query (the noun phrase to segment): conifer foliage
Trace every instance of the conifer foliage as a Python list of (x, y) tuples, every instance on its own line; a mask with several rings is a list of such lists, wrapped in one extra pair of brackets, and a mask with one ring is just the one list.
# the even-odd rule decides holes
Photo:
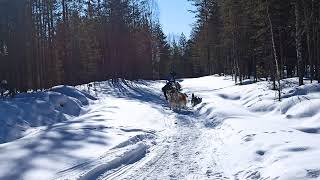
[(160, 75), (161, 60), (169, 54), (166, 39), (159, 24), (157, 7), (155, 0), (0, 0), (0, 80), (6, 79), (9, 85), (21, 91), (44, 89), (60, 84), (74, 85), (113, 78), (142, 79), (158, 79)]
[[(320, 81), (319, 67), (320, 49), (320, 1), (316, 0), (287, 0), (283, 1), (275, 0), (188, 0), (196, 6), (196, 15), (197, 21), (194, 27), (193, 34), (187, 48), (188, 59), (192, 64), (193, 69), (192, 76), (207, 75), (217, 73), (233, 74), (236, 82), (242, 83), (243, 79), (251, 77), (258, 78), (270, 78), (275, 82), (283, 78), (295, 76), (299, 76), (299, 84), (302, 85), (304, 77)], [(274, 83), (275, 89), (277, 83)]]

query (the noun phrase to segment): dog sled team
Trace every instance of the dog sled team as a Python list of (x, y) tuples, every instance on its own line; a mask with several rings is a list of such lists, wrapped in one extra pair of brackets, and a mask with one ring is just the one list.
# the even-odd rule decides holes
[[(171, 79), (168, 80), (166, 84), (162, 89), (162, 91), (166, 100), (167, 100), (169, 104), (171, 109), (175, 109), (179, 110), (183, 109), (187, 109), (188, 97), (189, 96), (185, 93), (182, 93), (181, 90), (181, 86), (178, 81), (177, 83), (175, 80), (175, 73), (173, 72), (169, 74), (171, 74)], [(196, 97), (193, 93), (192, 95), (191, 102), (192, 106), (196, 106), (196, 105), (201, 103), (202, 102), (202, 98)]]

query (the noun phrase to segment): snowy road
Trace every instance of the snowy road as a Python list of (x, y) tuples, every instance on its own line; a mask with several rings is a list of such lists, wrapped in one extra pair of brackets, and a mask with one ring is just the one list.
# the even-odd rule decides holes
[(218, 158), (215, 153), (215, 147), (211, 142), (221, 142), (221, 140), (217, 137), (215, 132), (206, 130), (201, 124), (197, 123), (197, 117), (191, 112), (185, 112), (181, 114), (172, 114), (177, 121), (176, 132), (173, 136), (167, 137), (161, 145), (151, 150), (146, 159), (133, 165), (129, 168), (125, 170), (121, 169), (111, 174), (105, 176), (104, 179), (180, 179), (227, 179), (224, 175), (222, 170), (216, 162)]
[[(144, 179), (159, 179), (163, 180), (168, 179), (172, 180), (177, 179), (214, 179), (218, 180), (223, 179), (228, 179), (219, 163), (219, 157), (216, 153), (216, 147), (223, 143), (214, 127), (207, 128), (201, 119), (202, 118), (198, 111), (192, 108), (191, 109), (179, 112), (174, 112), (164, 107), (163, 116), (165, 116), (161, 118), (173, 120), (176, 125), (168, 127), (171, 131), (175, 132), (168, 136), (161, 136), (162, 140), (149, 149), (149, 153), (141, 160), (133, 164), (124, 166), (112, 172), (106, 173), (99, 178), (104, 179), (125, 179), (129, 180)], [(184, 92), (196, 92), (200, 93), (208, 89), (190, 83), (193, 85), (183, 84)], [(220, 89), (230, 85), (229, 83), (223, 83)], [(164, 97), (158, 97), (161, 99)]]

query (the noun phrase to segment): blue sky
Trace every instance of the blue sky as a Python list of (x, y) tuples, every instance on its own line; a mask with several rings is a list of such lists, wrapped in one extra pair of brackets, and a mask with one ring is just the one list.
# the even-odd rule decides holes
[(170, 33), (175, 33), (173, 34), (179, 35), (183, 32), (189, 38), (192, 27), (193, 22), (194, 24), (194, 14), (193, 14), (187, 11), (193, 9), (193, 7), (190, 2), (187, 1), (189, 0), (158, 0), (158, 2), (160, 13), (160, 21), (162, 25), (164, 31), (167, 36)]

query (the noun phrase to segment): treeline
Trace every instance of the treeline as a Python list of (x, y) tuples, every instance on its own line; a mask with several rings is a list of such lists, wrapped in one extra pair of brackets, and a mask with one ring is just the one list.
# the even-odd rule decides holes
[(113, 78), (142, 79), (157, 79), (168, 72), (161, 72), (160, 67), (166, 68), (169, 61), (170, 49), (159, 23), (156, 2), (152, 0), (0, 0), (0, 80), (7, 80), (8, 84), (20, 91), (44, 89), (60, 84), (74, 85)]
[(191, 71), (184, 72), (186, 76), (195, 76), (208, 75), (218, 73), (233, 74), (236, 82), (241, 82), (245, 78), (254, 77), (256, 81), (259, 78), (269, 78), (273, 79), (275, 83), (283, 78), (296, 76), (300, 77), (300, 85), (303, 84), (303, 77), (320, 81), (319, 65), (320, 51), (320, 0), (202, 0), (188, 0), (196, 6), (195, 12), (197, 19), (191, 38), (188, 42), (182, 57), (186, 59), (185, 64), (191, 64)]
[(276, 81), (288, 77), (299, 76), (301, 86), (304, 77), (319, 81), (320, 55), (320, 1), (314, 0), (189, 0), (196, 8), (195, 13), (197, 20), (189, 40), (182, 34), (179, 39), (168, 38), (164, 35), (158, 20), (158, 12), (155, 0), (0, 0), (0, 80), (6, 80), (11, 87), (21, 91), (44, 89), (60, 84), (74, 85), (113, 78), (140, 79), (166, 79), (170, 71), (176, 71), (178, 77), (196, 77), (218, 73), (233, 74), (236, 82), (242, 83), (243, 79), (252, 77), (256, 80), (260, 78), (272, 78), (276, 89)]

